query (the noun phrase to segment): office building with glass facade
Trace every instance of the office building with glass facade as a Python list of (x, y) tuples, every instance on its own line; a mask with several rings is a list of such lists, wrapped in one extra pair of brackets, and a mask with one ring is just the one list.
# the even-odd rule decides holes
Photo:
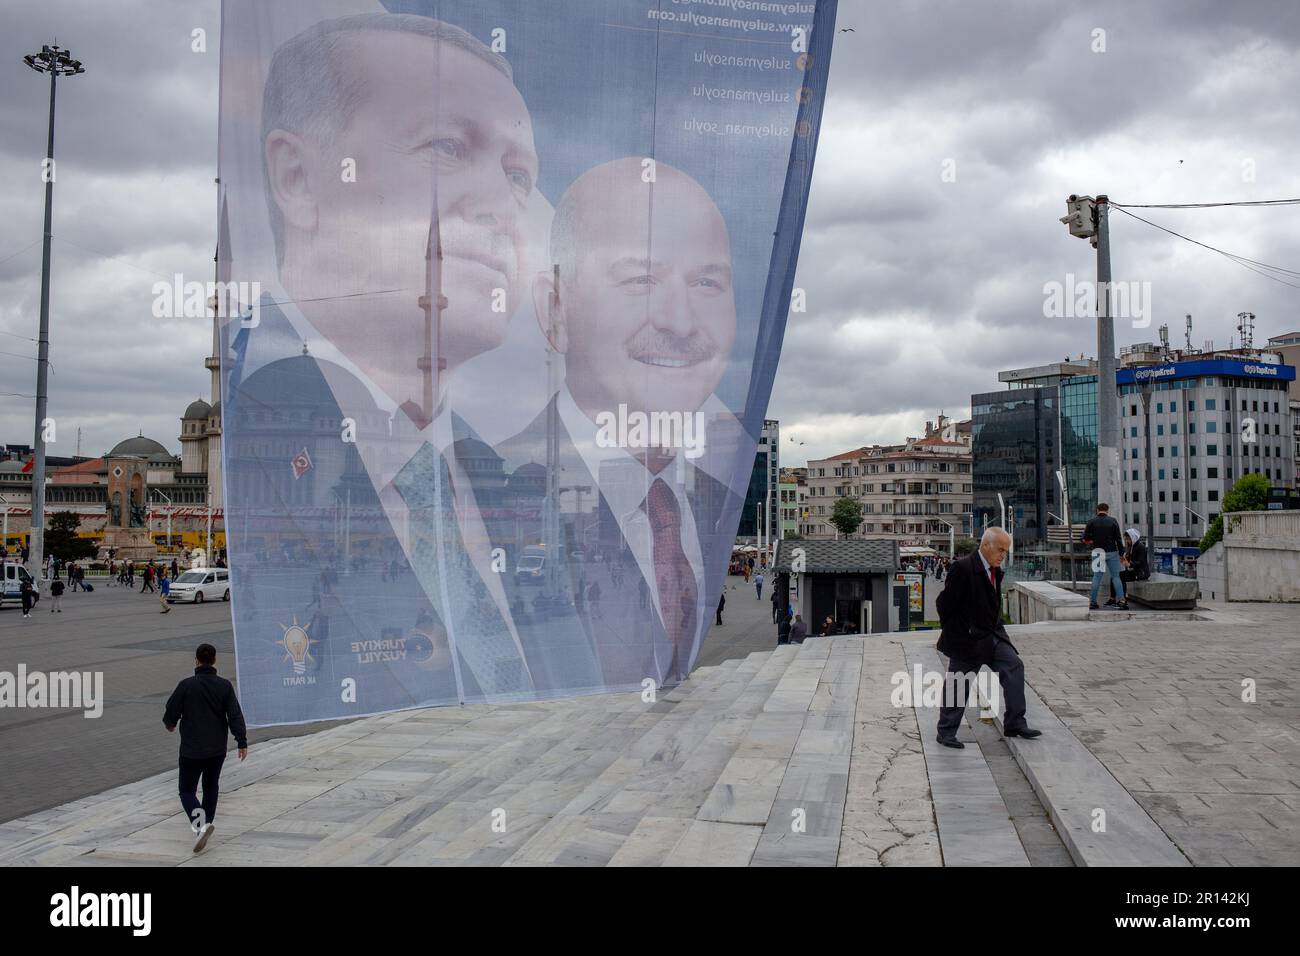
[(779, 420), (765, 420), (758, 444), (745, 504), (741, 516), (737, 537), (757, 541), (760, 536), (769, 543), (779, 539), (782, 526), (780, 510), (779, 474), (780, 470), (779, 457)]
[(1097, 446), (1096, 392), (1097, 382), (1095, 363), (1079, 361), (1000, 372), (998, 378), (1008, 384), (1005, 390), (972, 395), (972, 436), (975, 530), (1001, 523), (1000, 493), (1008, 512), (1008, 525), (1018, 543), (1045, 539), (1047, 527), (1065, 522), (1055, 473), (1064, 466), (1070, 501), (1071, 520), (1077, 524), (1095, 505)]

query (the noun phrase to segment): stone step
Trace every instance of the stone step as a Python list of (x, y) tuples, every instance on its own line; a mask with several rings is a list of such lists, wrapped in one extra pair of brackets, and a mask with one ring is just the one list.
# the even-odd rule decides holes
[[(688, 765), (668, 784), (667, 794), (682, 790), (695, 795), (682, 809), (698, 806), (694, 819), (664, 814), (658, 801), (611, 860), (611, 865), (742, 866), (756, 862), (780, 865), (812, 850), (812, 843), (781, 845), (775, 836), (779, 827), (789, 828), (791, 814), (805, 797), (829, 792), (839, 805), (825, 813), (813, 807), (818, 836), (842, 820), (847, 753), (838, 787), (823, 778), (827, 764), (816, 751), (827, 747), (817, 733), (823, 728), (834, 728), (836, 720), (847, 717), (850, 741), (853, 703), (844, 703), (844, 688), (833, 694), (828, 685), (820, 697), (821, 676), (830, 665), (835, 680), (850, 676), (844, 663), (861, 651), (858, 643), (836, 652), (831, 666), (832, 645), (813, 641), (803, 646), (778, 647), (760, 680), (742, 696), (745, 702), (730, 754), (718, 746), (702, 777), (691, 778)], [(811, 708), (817, 709), (805, 740), (803, 724)], [(762, 845), (765, 826), (771, 820), (774, 837)], [(838, 848), (838, 836), (820, 841), (823, 854), (832, 842)], [(788, 777), (787, 802), (776, 803)], [(712, 741), (719, 744), (720, 734), (713, 732)], [(805, 749), (795, 758), (801, 740)]]
[(713, 728), (705, 728), (705, 739), (671, 777), (639, 784), (653, 800), (622, 848), (610, 859), (610, 865), (746, 865), (752, 855), (761, 834), (756, 826), (697, 819), (737, 751), (796, 658), (798, 646), (781, 646), (766, 655), (752, 681)]
[(898, 641), (884, 635), (861, 640), (861, 679), (858, 687), (848, 785), (837, 866), (941, 865), (942, 861), (928, 776), (915, 711), (893, 698), (895, 674), (907, 671), (904, 650)]
[[(937, 743), (936, 732), (939, 707), (923, 705), (923, 700), (912, 700), (928, 774), (944, 866), (1029, 866), (1029, 861), (1008, 810), (978, 743), (965, 722), (956, 735), (967, 746), (959, 751)], [(907, 642), (904, 646), (909, 677), (913, 666), (920, 664), (924, 673), (945, 673), (946, 664), (928, 640)]]
[(803, 717), (803, 723), (750, 864), (757, 866), (833, 866), (837, 863), (843, 827), (863, 656), (863, 638), (844, 637), (824, 639), (828, 651), (816, 690)]
[[(576, 790), (621, 756), (624, 748), (697, 693), (703, 694), (733, 671), (738, 663), (711, 669), (701, 678), (693, 677), (652, 704), (643, 701), (640, 694), (603, 695), (553, 702), (556, 711), (541, 721), (533, 720), (488, 753), (472, 752), (385, 811), (352, 826), (312, 852), (302, 862), (312, 864), (468, 862), (493, 864), (513, 852), (527, 835), (546, 823)], [(500, 738), (501, 728), (492, 728), (490, 736)], [(494, 823), (504, 827), (504, 833), (493, 830)]]
[[(176, 771), (169, 770), (102, 793), (30, 815), (6, 825), (5, 834), (0, 840), (0, 865), (18, 860), (38, 860), (49, 864), (76, 860), (107, 841), (144, 829), (180, 814), (179, 800), (176, 795)], [(276, 773), (299, 760), (294, 749), (306, 738), (284, 738), (256, 745), (257, 760), (239, 764), (232, 752), (227, 761), (223, 775), (223, 795), (262, 777)]]
[(543, 830), (510, 859), (510, 865), (534, 865), (580, 858), (589, 864), (659, 864), (697, 812), (750, 722), (779, 680), (794, 653), (781, 650), (751, 654), (733, 670), (731, 680), (711, 694), (692, 698), (696, 708), (681, 708), (630, 747), (626, 756), (586, 787)]
[[(1028, 724), (1044, 734), (1033, 741), (1014, 737), (1007, 741), (1013, 755), (1041, 801), (1075, 863), (1080, 866), (1177, 867), (1191, 866), (1189, 860), (1119, 781), (1055, 714), (1032, 688), (1026, 684), (1026, 716)], [(997, 726), (1002, 729), (1001, 715), (997, 717)]]
[(814, 697), (830, 651), (829, 642), (820, 641), (797, 645), (796, 652), (726, 765), (697, 815), (697, 819), (708, 822), (762, 825), (767, 821), (793, 751), (803, 729), (803, 719)]

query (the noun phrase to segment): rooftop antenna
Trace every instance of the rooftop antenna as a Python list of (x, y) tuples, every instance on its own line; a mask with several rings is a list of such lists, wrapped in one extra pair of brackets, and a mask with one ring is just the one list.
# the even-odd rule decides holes
[(1253, 337), (1255, 314), (1250, 312), (1242, 312), (1238, 314), (1239, 323), (1237, 329), (1241, 336), (1241, 347), (1244, 349), (1253, 349)]
[(1192, 344), (1192, 333), (1193, 323), (1191, 314), (1185, 314), (1185, 339), (1186, 349), (1189, 353), (1193, 351)]
[(1162, 351), (1167, 356), (1169, 349), (1169, 327), (1167, 323), (1159, 326), (1158, 331)]

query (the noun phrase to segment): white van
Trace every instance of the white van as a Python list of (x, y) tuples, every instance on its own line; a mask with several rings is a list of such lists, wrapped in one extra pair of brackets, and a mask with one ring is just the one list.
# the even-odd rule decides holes
[(197, 568), (183, 572), (171, 582), (168, 599), (170, 603), (181, 601), (201, 603), (207, 600), (218, 600), (229, 601), (230, 589), (228, 568)]
[[(25, 568), (19, 563), (15, 561), (5, 561), (0, 566), (0, 607), (10, 604), (21, 606), (21, 587), (23, 580), (33, 580)], [(39, 595), (39, 582), (33, 581), (33, 585)]]

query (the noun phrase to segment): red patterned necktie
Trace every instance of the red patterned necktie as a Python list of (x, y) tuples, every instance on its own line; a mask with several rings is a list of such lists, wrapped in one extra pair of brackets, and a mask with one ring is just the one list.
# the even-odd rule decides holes
[(652, 531), (654, 567), (665, 631), (675, 647), (674, 659), (668, 671), (680, 679), (687, 664), (695, 629), (697, 590), (695, 576), (681, 545), (681, 517), (677, 499), (672, 490), (663, 479), (655, 479), (643, 504)]

